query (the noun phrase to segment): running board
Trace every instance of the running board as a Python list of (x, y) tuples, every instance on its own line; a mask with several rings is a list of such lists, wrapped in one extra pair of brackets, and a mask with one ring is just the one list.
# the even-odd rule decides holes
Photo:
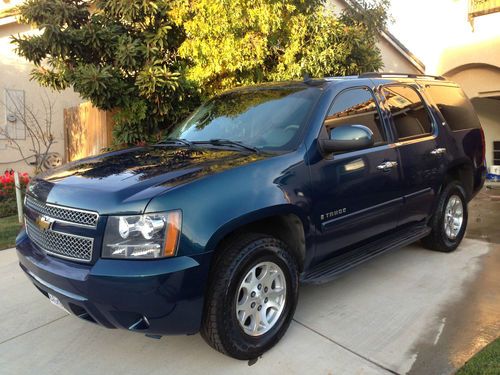
[(420, 224), (411, 228), (406, 228), (403, 230), (398, 230), (391, 234), (366, 244), (354, 250), (327, 260), (317, 265), (307, 273), (301, 275), (301, 282), (309, 284), (320, 284), (331, 281), (339, 276), (344, 272), (370, 259), (387, 251), (403, 247), (412, 243), (424, 237), (429, 234), (431, 230), (428, 226)]

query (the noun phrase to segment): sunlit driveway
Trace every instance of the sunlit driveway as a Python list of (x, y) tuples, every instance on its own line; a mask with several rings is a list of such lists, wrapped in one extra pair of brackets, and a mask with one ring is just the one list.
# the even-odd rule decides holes
[(301, 287), (299, 306), (289, 332), (277, 346), (254, 363), (233, 360), (216, 352), (206, 345), (200, 336), (165, 337), (160, 340), (149, 339), (139, 334), (116, 330), (108, 330), (67, 315), (49, 303), (47, 299), (33, 287), (18, 267), (14, 249), (0, 252), (0, 374), (87, 374), (94, 373), (119, 374), (226, 374), (261, 373), (332, 374), (435, 373), (451, 372), (484, 344), (500, 334), (500, 311), (498, 270), (500, 266), (500, 250), (497, 245), (478, 240), (467, 239), (454, 254), (435, 253), (413, 246), (383, 255), (353, 270), (334, 282), (320, 286)]

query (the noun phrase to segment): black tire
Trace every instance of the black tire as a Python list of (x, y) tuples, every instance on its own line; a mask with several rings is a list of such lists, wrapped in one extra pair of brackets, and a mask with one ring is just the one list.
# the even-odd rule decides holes
[[(241, 360), (254, 359), (258, 357), (275, 345), (286, 332), (294, 314), (298, 298), (298, 272), (296, 259), (287, 251), (286, 245), (282, 241), (265, 234), (250, 233), (237, 236), (225, 243), (211, 271), (211, 279), (207, 293), (201, 331), (202, 336), (210, 346), (222, 353)], [(269, 331), (259, 336), (251, 336), (244, 331), (237, 318), (235, 308), (237, 302), (239, 286), (245, 276), (255, 266), (264, 261), (272, 262), (280, 267), (286, 280), (286, 296), (282, 313)]]
[[(428, 249), (443, 252), (452, 252), (458, 247), (464, 236), (467, 225), (468, 215), (467, 202), (465, 190), (459, 181), (452, 181), (446, 185), (441, 194), (434, 214), (429, 223), (432, 230), (430, 234), (421, 241), (424, 246)], [(453, 196), (459, 197), (462, 203), (463, 211), (463, 221), (460, 230), (454, 239), (450, 239), (446, 233), (444, 228), (445, 214), (445, 210), (449, 200)]]

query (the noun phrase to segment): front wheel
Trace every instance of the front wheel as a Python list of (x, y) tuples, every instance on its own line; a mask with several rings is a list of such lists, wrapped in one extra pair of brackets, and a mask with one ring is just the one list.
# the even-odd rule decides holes
[(422, 239), (423, 245), (429, 249), (444, 252), (452, 252), (458, 247), (464, 236), (467, 224), (468, 217), (468, 213), (466, 195), (464, 188), (459, 182), (453, 181), (444, 188), (440, 196), (436, 211), (431, 219), (430, 224), (432, 231), (428, 236)]
[(294, 313), (298, 297), (298, 272), (295, 258), (287, 251), (287, 247), (282, 241), (264, 234), (246, 234), (234, 239), (226, 244), (212, 270), (201, 333), (205, 340), (215, 349), (236, 359), (255, 359), (277, 343), (287, 330)]

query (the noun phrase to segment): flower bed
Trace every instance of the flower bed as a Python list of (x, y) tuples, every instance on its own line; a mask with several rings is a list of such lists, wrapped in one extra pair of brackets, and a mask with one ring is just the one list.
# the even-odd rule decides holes
[[(6, 170), (3, 175), (0, 175), (0, 217), (4, 217), (17, 214), (17, 212), (15, 191), (14, 172), (13, 170)], [(30, 179), (27, 173), (23, 173), (19, 175), (20, 179), (21, 186), (21, 190), (23, 193)]]

